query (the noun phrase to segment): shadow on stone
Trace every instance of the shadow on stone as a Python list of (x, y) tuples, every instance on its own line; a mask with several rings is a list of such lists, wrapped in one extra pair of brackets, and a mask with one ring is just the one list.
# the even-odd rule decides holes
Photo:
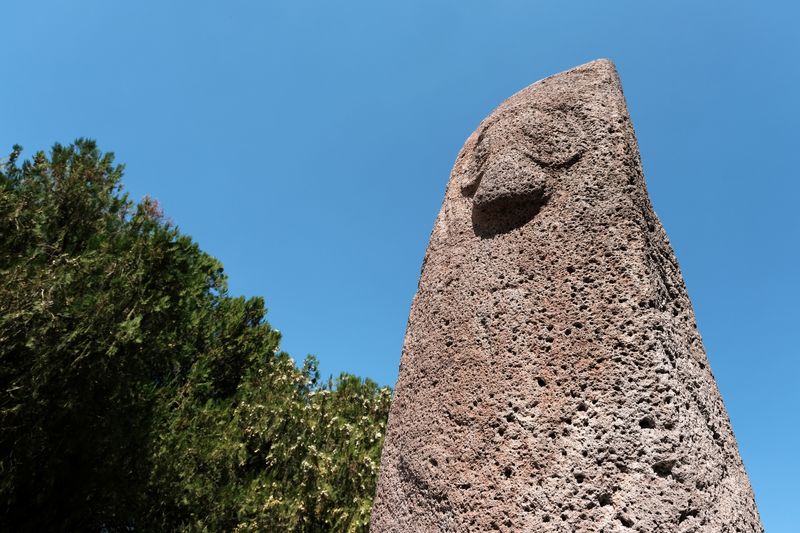
[(513, 199), (503, 198), (483, 206), (473, 205), (472, 222), (474, 233), (481, 238), (492, 238), (499, 234), (507, 233), (523, 226), (533, 219), (547, 202), (549, 198), (546, 194), (540, 193), (514, 197)]

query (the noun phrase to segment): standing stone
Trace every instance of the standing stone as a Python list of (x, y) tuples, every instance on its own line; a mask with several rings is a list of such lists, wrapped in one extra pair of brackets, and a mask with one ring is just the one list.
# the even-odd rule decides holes
[(637, 144), (616, 71), (611, 61), (598, 60), (533, 84), (501, 104), (470, 136), (457, 158), (429, 244), (408, 323), (394, 402), (391, 409), (371, 527), (373, 532), (499, 531), (572, 532), (763, 532), (731, 426), (707, 360), (678, 264), (647, 194)]

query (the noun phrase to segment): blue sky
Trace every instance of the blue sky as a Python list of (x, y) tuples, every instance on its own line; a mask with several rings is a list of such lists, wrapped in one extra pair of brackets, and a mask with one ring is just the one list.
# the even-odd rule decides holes
[(0, 56), (4, 74), (0, 90), (0, 149), (20, 142), (28, 153), (82, 136), (92, 137), (127, 165), (125, 185), (135, 199), (152, 194), (180, 227), (225, 264), (233, 294), (265, 295), (271, 323), (285, 334), (283, 347), (299, 359), (309, 352), (319, 356), (324, 374), (347, 370), (389, 385), (395, 381), (407, 315), (427, 241), (456, 152), (478, 122), (506, 97), (538, 79), (599, 57), (613, 58), (619, 69), (638, 137), (650, 194), (681, 263), (712, 366), (729, 411), (768, 532), (795, 531), (796, 481), (800, 477), (799, 352), (797, 341), (800, 293), (797, 142), (800, 41), (795, 34), (799, 11), (792, 2), (554, 2), (462, 0), (382, 2), (230, 1), (117, 2), (74, 0), (13, 2), (3, 7)]

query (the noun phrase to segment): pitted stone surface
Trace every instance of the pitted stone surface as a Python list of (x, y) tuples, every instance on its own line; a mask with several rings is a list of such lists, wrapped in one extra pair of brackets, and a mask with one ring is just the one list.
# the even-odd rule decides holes
[(425, 257), (418, 291), (412, 306), (382, 460), (372, 524), (372, 532), (500, 531), (573, 532), (763, 532), (728, 418), (706, 358), (678, 264), (648, 198), (635, 137), (615, 68), (608, 60), (599, 60), (541, 81), (512, 96), (484, 120), (459, 153)]

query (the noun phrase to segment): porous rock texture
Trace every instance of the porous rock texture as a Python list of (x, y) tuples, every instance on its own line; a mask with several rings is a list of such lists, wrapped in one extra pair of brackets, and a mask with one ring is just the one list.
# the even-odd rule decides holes
[(383, 454), (371, 526), (372, 532), (500, 531), (571, 532), (754, 532), (763, 530), (725, 408), (711, 373), (678, 264), (647, 195), (637, 144), (615, 68), (609, 60), (598, 60), (537, 82), (503, 102), (471, 135), (457, 158), (430, 241), (409, 320)]

